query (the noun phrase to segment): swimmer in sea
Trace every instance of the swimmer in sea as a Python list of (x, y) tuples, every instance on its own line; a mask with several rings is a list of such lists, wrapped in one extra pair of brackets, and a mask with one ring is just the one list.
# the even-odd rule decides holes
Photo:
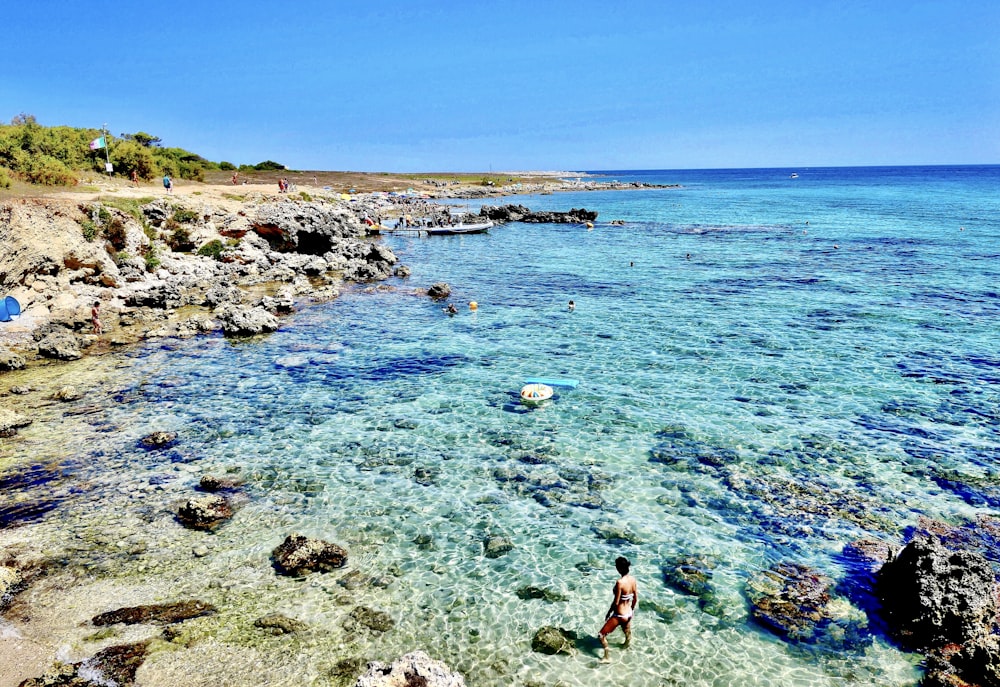
[(571, 299), (568, 304), (568, 309), (570, 312), (575, 311), (575, 302)]
[(449, 303), (449, 304), (445, 310), (445, 312), (451, 316), (455, 315), (458, 311), (456, 307), (453, 303)]
[(630, 563), (626, 557), (617, 557), (615, 565), (620, 577), (615, 583), (613, 591), (614, 597), (606, 616), (605, 623), (599, 632), (598, 636), (603, 648), (602, 663), (610, 663), (608, 643), (606, 636), (620, 626), (625, 634), (625, 642), (622, 648), (628, 648), (631, 640), (631, 621), (638, 603), (637, 586), (635, 578), (629, 574)]

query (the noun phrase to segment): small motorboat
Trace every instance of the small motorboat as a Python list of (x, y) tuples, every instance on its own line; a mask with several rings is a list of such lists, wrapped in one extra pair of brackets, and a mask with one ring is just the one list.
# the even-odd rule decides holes
[(537, 405), (551, 398), (554, 392), (552, 388), (546, 384), (536, 383), (528, 383), (520, 390), (520, 397), (523, 404), (530, 405)]
[(427, 235), (432, 236), (472, 234), (477, 234), (486, 233), (493, 225), (493, 221), (474, 224), (461, 224), (439, 227), (429, 227), (425, 229)]
[(800, 176), (796, 173), (792, 173), (790, 176), (791, 179), (796, 179)]

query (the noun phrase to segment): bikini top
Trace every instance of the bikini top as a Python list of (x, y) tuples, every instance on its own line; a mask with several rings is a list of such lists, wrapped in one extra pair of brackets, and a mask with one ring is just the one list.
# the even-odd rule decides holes
[(624, 593), (620, 595), (620, 602), (627, 602), (631, 601), (633, 597), (633, 593)]

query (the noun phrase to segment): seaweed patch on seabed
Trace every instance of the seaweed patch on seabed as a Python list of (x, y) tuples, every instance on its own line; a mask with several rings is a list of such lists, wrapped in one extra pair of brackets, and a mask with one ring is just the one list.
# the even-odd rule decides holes
[(61, 463), (30, 463), (0, 474), (0, 493), (4, 497), (0, 505), (0, 529), (7, 528), (36, 521), (62, 505), (78, 491), (72, 483), (72, 476), (79, 463), (75, 461), (66, 461)]

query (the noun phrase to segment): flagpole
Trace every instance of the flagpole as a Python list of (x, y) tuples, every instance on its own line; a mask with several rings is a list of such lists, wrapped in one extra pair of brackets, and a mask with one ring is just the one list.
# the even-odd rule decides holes
[(112, 176), (110, 159), (109, 152), (109, 144), (107, 128), (107, 124), (105, 122), (103, 125), (102, 131), (104, 135), (107, 166), (106, 170), (109, 175), (109, 179)]

